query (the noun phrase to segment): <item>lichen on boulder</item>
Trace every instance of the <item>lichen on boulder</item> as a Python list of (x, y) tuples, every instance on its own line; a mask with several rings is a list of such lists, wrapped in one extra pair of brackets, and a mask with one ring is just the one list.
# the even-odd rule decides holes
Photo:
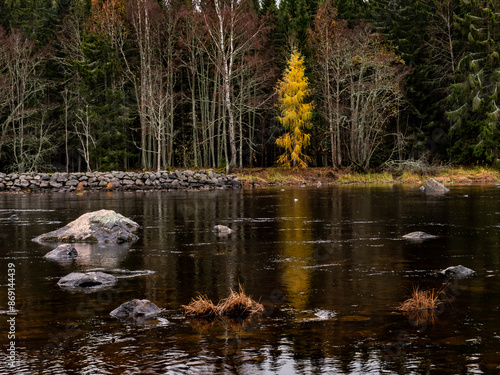
[(40, 242), (57, 242), (70, 243), (74, 242), (93, 243), (112, 243), (135, 242), (140, 238), (134, 233), (141, 227), (137, 223), (112, 210), (103, 210), (87, 213), (63, 227), (48, 233), (39, 236), (33, 239), (33, 241)]

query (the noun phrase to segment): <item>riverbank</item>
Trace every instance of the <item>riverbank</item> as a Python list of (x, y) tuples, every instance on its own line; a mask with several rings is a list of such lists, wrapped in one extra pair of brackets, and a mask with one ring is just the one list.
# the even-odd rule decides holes
[(491, 184), (500, 183), (500, 171), (481, 167), (468, 168), (464, 167), (439, 167), (427, 173), (420, 173), (408, 171), (400, 172), (380, 172), (358, 173), (346, 169), (338, 170), (331, 168), (309, 168), (302, 170), (287, 170), (280, 168), (262, 168), (244, 169), (236, 175), (245, 187), (284, 186), (313, 186), (339, 184), (422, 184), (429, 178), (433, 178), (446, 185)]
[(331, 168), (309, 168), (301, 170), (288, 170), (280, 168), (253, 168), (244, 169), (234, 175), (226, 175), (210, 169), (206, 170), (186, 170), (151, 172), (124, 172), (118, 171), (108, 172), (68, 173), (14, 173), (10, 174), (0, 173), (0, 192), (33, 191), (77, 192), (82, 191), (125, 191), (180, 190), (199, 190), (253, 188), (271, 186), (314, 186), (352, 184), (422, 184), (429, 178), (433, 178), (446, 185), (491, 184), (500, 183), (500, 171), (479, 167), (474, 168), (456, 167), (443, 167), (428, 173), (405, 172), (397, 173), (383, 172), (355, 173), (348, 169), (338, 170)]

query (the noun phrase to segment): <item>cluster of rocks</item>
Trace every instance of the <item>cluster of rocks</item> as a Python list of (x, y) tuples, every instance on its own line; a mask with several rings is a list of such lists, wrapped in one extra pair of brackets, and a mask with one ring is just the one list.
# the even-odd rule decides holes
[(34, 173), (10, 174), (0, 173), (0, 191), (18, 191), (23, 190), (42, 191), (108, 190), (163, 190), (186, 189), (215, 189), (242, 188), (241, 183), (237, 176), (217, 173), (212, 170), (201, 170), (197, 171), (185, 170), (175, 171), (145, 172), (123, 172), (119, 171), (107, 172), (65, 173)]
[[(56, 261), (70, 261), (79, 257), (78, 250), (70, 243), (97, 243), (104, 244), (129, 242), (133, 243), (139, 239), (136, 233), (140, 227), (136, 222), (114, 211), (102, 209), (102, 210), (87, 213), (64, 226), (51, 232), (37, 236), (33, 241), (43, 243), (62, 243), (54, 249), (46, 254), (44, 258)], [(78, 292), (89, 293), (112, 287), (117, 283), (117, 277), (100, 271), (84, 272), (73, 272), (61, 278), (57, 283), (62, 289), (72, 292)], [(112, 311), (110, 315), (116, 318), (141, 323), (158, 315), (163, 310), (148, 300), (135, 299), (124, 303)], [(226, 226), (216, 224), (214, 231), (220, 234), (229, 234), (233, 231)]]
[[(456, 266), (451, 266), (443, 270), (438, 272), (446, 276), (450, 279), (457, 279), (469, 277), (474, 275), (475, 271), (462, 265)], [(437, 238), (437, 236), (429, 234), (425, 232), (421, 231), (416, 231), (404, 235), (401, 237), (412, 242), (418, 243), (422, 243), (426, 240), (433, 239)]]

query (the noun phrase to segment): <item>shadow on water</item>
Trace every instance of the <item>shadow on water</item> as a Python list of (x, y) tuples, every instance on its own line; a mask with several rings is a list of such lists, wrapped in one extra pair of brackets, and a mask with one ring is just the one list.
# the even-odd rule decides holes
[[(490, 187), (455, 187), (446, 197), (426, 197), (415, 187), (390, 186), (265, 189), (236, 191), (125, 193), (22, 195), (0, 194), (0, 268), (5, 276), (9, 262), (16, 266), (16, 370), (12, 371), (6, 366), (7, 352), (0, 352), (0, 374), (116, 374), (191, 374), (230, 373), (239, 374), (390, 374), (433, 373), (460, 374), (500, 373), (500, 294), (500, 190)], [(112, 209), (140, 223), (139, 243), (124, 246), (76, 245), (81, 257), (71, 262), (59, 263), (42, 258), (53, 247), (31, 242), (33, 237), (57, 228), (87, 212), (104, 208)], [(179, 308), (200, 292), (217, 302), (241, 283), (247, 292), (266, 306), (264, 314), (243, 322), (216, 320), (209, 323), (182, 317)], [(449, 302), (436, 311), (431, 324), (398, 314), (396, 307), (410, 295), (413, 286), (438, 289), (445, 280), (436, 271), (459, 263), (476, 270), (476, 276), (452, 282)], [(94, 293), (69, 293), (57, 287), (57, 280), (70, 272), (99, 270), (118, 276), (118, 283), (112, 288)], [(157, 319), (137, 324), (121, 322), (109, 316), (110, 310), (133, 298), (148, 299), (165, 310)], [(419, 230), (439, 236), (435, 239), (418, 243), (403, 240), (401, 235)], [(229, 236), (217, 237), (211, 229), (217, 224), (227, 225), (235, 231)], [(1, 282), (0, 310), (7, 310), (7, 283)], [(7, 315), (0, 315), (0, 332), (8, 332)], [(5, 347), (8, 335), (3, 333), (0, 342)], [(19, 221), (7, 220), (15, 213)]]

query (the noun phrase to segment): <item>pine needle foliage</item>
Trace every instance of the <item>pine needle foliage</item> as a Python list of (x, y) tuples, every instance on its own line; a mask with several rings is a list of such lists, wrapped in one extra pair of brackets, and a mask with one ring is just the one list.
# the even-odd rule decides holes
[(302, 152), (310, 143), (311, 136), (304, 131), (312, 127), (311, 119), (313, 108), (313, 103), (306, 103), (307, 96), (311, 93), (308, 87), (308, 81), (305, 75), (304, 59), (298, 51), (294, 50), (288, 62), (288, 66), (285, 72), (283, 79), (278, 82), (277, 93), (278, 91), (278, 105), (281, 115), (277, 117), (285, 129), (286, 133), (281, 136), (276, 140), (276, 144), (286, 151), (279, 157), (277, 163), (286, 168), (306, 168), (310, 158)]

